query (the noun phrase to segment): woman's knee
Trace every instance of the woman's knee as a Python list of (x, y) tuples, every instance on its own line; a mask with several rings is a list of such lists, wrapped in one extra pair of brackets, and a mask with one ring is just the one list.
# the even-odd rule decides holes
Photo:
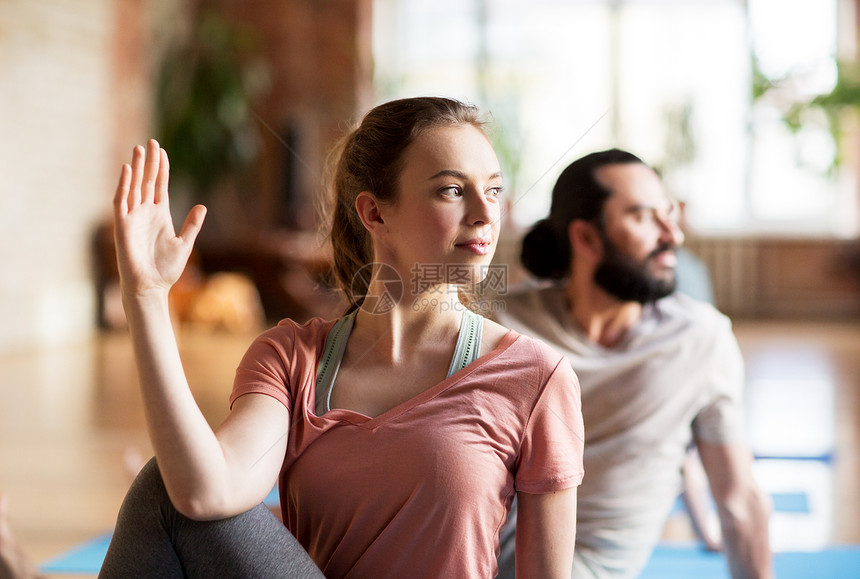
[(119, 516), (128, 515), (138, 519), (144, 511), (150, 513), (161, 511), (167, 506), (172, 507), (159, 469), (155, 458), (151, 458), (142, 468), (132, 483), (126, 495)]
[(131, 486), (129, 492), (144, 492), (148, 494), (167, 494), (162, 477), (155, 458), (153, 457), (142, 467)]

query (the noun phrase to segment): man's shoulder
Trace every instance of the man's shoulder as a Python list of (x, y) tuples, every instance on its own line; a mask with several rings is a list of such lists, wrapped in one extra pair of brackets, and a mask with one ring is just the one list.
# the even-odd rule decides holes
[(659, 314), (668, 317), (682, 318), (695, 323), (708, 324), (725, 324), (730, 323), (729, 318), (710, 303), (693, 298), (681, 292), (674, 293), (658, 301), (655, 305)]
[(654, 318), (662, 325), (676, 328), (679, 332), (683, 331), (713, 338), (718, 336), (732, 333), (731, 320), (710, 303), (698, 300), (676, 291), (671, 295), (656, 302), (652, 309)]
[(543, 326), (546, 321), (557, 318), (557, 310), (564, 298), (563, 289), (556, 285), (548, 285), (531, 282), (513, 287), (504, 294), (497, 294), (493, 296), (493, 318), (504, 326), (513, 328), (521, 332), (526, 329)]
[(503, 294), (497, 294), (492, 298), (490, 318), (499, 324), (516, 332), (524, 346), (527, 344), (535, 349), (535, 355), (547, 360), (555, 360), (559, 356), (567, 355), (576, 340), (570, 330), (562, 321), (565, 317), (564, 294), (563, 288), (556, 285), (530, 282), (513, 288)]
[(513, 287), (504, 294), (497, 294), (493, 297), (510, 308), (531, 308), (538, 306), (545, 308), (550, 306), (559, 300), (563, 299), (564, 293), (563, 287), (557, 284), (551, 284), (544, 282), (535, 282), (529, 281)]

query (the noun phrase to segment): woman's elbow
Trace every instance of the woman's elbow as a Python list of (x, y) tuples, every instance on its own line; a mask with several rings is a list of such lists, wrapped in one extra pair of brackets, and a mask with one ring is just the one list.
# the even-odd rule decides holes
[(178, 512), (189, 519), (196, 521), (211, 521), (226, 518), (240, 513), (243, 509), (238, 509), (230, 503), (224, 495), (212, 492), (204, 493), (179, 492), (170, 494), (171, 501)]

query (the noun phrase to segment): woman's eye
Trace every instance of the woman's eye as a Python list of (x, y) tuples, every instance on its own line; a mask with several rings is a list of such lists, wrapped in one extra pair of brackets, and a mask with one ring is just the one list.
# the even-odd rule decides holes
[(493, 187), (489, 188), (487, 192), (490, 196), (495, 197), (499, 197), (503, 192), (503, 187), (501, 186), (495, 186), (497, 187)]
[(448, 197), (458, 197), (462, 195), (462, 192), (460, 188), (456, 186), (449, 186), (451, 187), (446, 187), (441, 190), (441, 195)]

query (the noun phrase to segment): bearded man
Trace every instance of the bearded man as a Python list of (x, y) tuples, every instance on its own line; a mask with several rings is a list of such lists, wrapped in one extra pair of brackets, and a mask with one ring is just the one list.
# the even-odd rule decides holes
[[(643, 570), (682, 488), (682, 470), (689, 448), (696, 447), (704, 466), (721, 524), (723, 542), (732, 577), (772, 577), (768, 536), (769, 502), (752, 478), (752, 456), (745, 442), (742, 411), (743, 363), (729, 320), (710, 305), (675, 292), (676, 251), (683, 242), (677, 204), (670, 200), (657, 173), (633, 154), (616, 149), (587, 155), (566, 167), (554, 187), (550, 215), (533, 227), (523, 240), (522, 263), (535, 277), (553, 282), (505, 296), (497, 321), (515, 330), (541, 339), (566, 355), (580, 380), (585, 431), (585, 478), (579, 489), (573, 578), (634, 578)], [(502, 535), (499, 577), (513, 577), (514, 561), (513, 537), (516, 506)]]

